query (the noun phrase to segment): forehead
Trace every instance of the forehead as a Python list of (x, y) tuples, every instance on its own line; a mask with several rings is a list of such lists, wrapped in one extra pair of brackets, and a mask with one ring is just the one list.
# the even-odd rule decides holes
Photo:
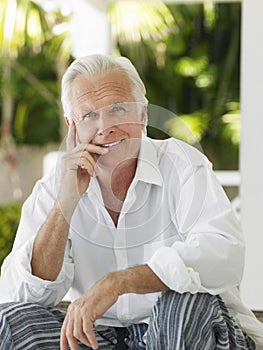
[(78, 75), (72, 83), (70, 91), (70, 100), (73, 111), (81, 110), (83, 113), (86, 108), (91, 109), (98, 109), (116, 102), (134, 102), (135, 100), (133, 96), (130, 82), (125, 73), (115, 70), (92, 77), (86, 75)]

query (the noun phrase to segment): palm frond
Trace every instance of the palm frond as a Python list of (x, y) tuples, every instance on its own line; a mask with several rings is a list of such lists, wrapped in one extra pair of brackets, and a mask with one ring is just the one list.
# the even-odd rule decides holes
[(161, 1), (148, 2), (128, 1), (121, 2), (119, 1), (111, 5), (109, 12), (113, 36), (121, 43), (139, 42), (141, 40), (153, 40), (155, 41), (160, 40), (167, 36), (174, 24), (174, 20), (167, 6)]

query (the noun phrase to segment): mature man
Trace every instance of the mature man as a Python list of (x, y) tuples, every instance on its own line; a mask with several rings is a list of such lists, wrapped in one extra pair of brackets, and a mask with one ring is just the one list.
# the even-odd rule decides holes
[[(0, 286), (0, 299), (3, 303), (0, 308), (0, 349), (63, 349), (144, 349), (174, 350), (255, 349), (255, 341), (263, 341), (263, 327), (241, 303), (237, 288), (241, 279), (244, 260), (244, 242), (229, 203), (222, 189), (215, 179), (209, 161), (197, 150), (175, 139), (157, 141), (146, 138), (147, 103), (144, 86), (137, 72), (128, 59), (97, 55), (79, 58), (69, 67), (62, 80), (62, 102), (69, 129), (67, 139), (67, 150), (60, 160), (54, 172), (39, 181), (24, 206), (13, 250), (3, 264)], [(68, 291), (72, 301), (66, 314), (53, 308)]]

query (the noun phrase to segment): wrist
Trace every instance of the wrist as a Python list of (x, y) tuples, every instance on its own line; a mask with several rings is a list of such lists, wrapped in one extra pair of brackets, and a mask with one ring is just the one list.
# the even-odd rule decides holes
[(115, 290), (118, 296), (120, 296), (124, 294), (129, 293), (129, 291), (127, 287), (127, 281), (126, 270), (121, 270), (119, 271), (113, 272), (109, 274), (106, 276), (108, 284), (109, 290)]
[(69, 223), (70, 221), (72, 216), (74, 212), (79, 200), (72, 198), (63, 198), (63, 196), (58, 196), (54, 206), (54, 209), (60, 212)]

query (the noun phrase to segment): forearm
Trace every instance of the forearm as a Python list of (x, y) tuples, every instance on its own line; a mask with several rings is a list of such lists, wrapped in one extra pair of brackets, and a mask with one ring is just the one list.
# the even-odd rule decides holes
[(93, 328), (94, 322), (102, 316), (111, 306), (115, 304), (121, 294), (131, 293), (144, 294), (168, 290), (168, 288), (153, 272), (147, 265), (142, 265), (124, 270), (113, 272), (105, 276), (96, 283), (81, 297), (72, 302), (67, 311), (67, 313), (61, 332), (61, 349), (68, 349), (69, 343), (73, 339), (76, 345), (78, 339), (94, 349), (98, 349), (98, 345)]
[(134, 267), (112, 273), (113, 285), (117, 286), (118, 290), (118, 294), (120, 295), (128, 293), (143, 294), (158, 292), (169, 290), (169, 289), (150, 268), (147, 264)]
[(51, 281), (55, 281), (62, 267), (66, 244), (68, 236), (70, 220), (73, 210), (65, 212), (65, 210), (62, 210), (60, 204), (56, 202), (49, 216), (35, 238), (33, 249), (31, 262), (32, 274), (42, 279)]

